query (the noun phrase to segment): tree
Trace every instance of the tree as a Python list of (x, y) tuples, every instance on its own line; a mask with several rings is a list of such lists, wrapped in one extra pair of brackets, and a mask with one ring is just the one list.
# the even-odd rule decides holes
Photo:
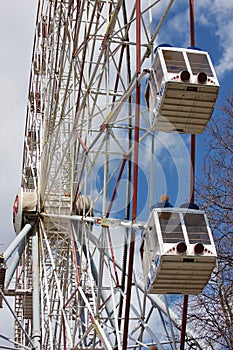
[(203, 168), (203, 176), (198, 186), (197, 194), (198, 200), (202, 208), (206, 211), (215, 241), (218, 254), (218, 265), (213, 274), (211, 281), (200, 296), (191, 299), (189, 306), (188, 318), (193, 327), (200, 329), (206, 344), (206, 349), (233, 349), (233, 241), (233, 135), (233, 92), (230, 97), (226, 99), (219, 116), (214, 120), (210, 122), (207, 132), (208, 138), (206, 155)]

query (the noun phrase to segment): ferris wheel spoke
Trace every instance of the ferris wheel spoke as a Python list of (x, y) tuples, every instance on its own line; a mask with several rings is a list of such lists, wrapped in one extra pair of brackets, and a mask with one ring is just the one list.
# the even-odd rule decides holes
[[(71, 348), (73, 345), (71, 332), (67, 316), (64, 307), (64, 297), (67, 293), (70, 287), (66, 276), (65, 276), (67, 268), (66, 263), (67, 259), (69, 255), (69, 250), (68, 241), (63, 241), (63, 245), (61, 239), (59, 242), (59, 249), (58, 247), (58, 243), (56, 238), (56, 254), (55, 257), (50, 247), (52, 242), (48, 238), (44, 230), (43, 231), (44, 239), (42, 240), (46, 243), (41, 245), (42, 250), (44, 259), (49, 255), (49, 262), (47, 259), (42, 262), (45, 268), (44, 272), (46, 275), (45, 296), (49, 297), (44, 302), (44, 312), (46, 311), (48, 317), (56, 309), (57, 311), (56, 315), (52, 316), (56, 318), (56, 323), (54, 328), (52, 331), (53, 336), (56, 340), (58, 334), (63, 328), (63, 322), (66, 330), (64, 330), (67, 334), (68, 338)], [(50, 295), (47, 294), (47, 290), (46, 285), (50, 285)], [(61, 270), (58, 276), (57, 268), (61, 269)], [(51, 322), (50, 324), (50, 331), (51, 329)], [(60, 279), (62, 275), (62, 280)], [(44, 315), (46, 320), (46, 315)], [(43, 284), (42, 289), (43, 291)]]

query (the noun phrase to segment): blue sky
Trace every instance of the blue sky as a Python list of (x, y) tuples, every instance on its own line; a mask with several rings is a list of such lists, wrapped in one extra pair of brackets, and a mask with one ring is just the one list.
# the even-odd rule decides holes
[[(233, 17), (233, 2), (229, 0), (228, 1), (220, 0), (216, 1), (204, 0), (194, 1), (195, 9), (195, 36), (196, 46), (205, 51), (209, 52), (218, 76), (220, 87), (219, 97), (216, 106), (215, 111), (212, 117), (217, 119), (219, 113), (218, 108), (222, 105), (224, 97), (232, 89), (233, 75), (233, 47), (232, 49), (233, 35), (232, 21)], [(160, 38), (162, 42), (168, 42), (175, 46), (182, 47), (186, 47), (190, 46), (189, 13), (188, 0), (175, 1), (172, 8), (169, 13), (168, 19), (165, 24), (165, 28), (161, 32)], [(205, 154), (205, 149), (204, 144), (206, 140), (206, 132), (196, 137), (196, 175), (200, 178), (203, 158)], [(172, 196), (174, 201), (176, 195), (174, 191)]]

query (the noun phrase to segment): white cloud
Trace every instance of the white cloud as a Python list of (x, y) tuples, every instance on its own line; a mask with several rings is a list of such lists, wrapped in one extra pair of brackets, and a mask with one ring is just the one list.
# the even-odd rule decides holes
[(1, 112), (0, 116), (1, 120), (0, 137), (0, 163), (1, 167), (0, 178), (0, 195), (1, 201), (0, 220), (1, 224), (0, 241), (0, 251), (5, 250), (7, 244), (11, 241), (14, 236), (12, 221), (12, 207), (14, 198), (20, 184), (20, 179), (23, 138), (27, 99), (27, 93), (30, 63), (34, 33), (34, 26), (36, 10), (36, 4), (29, 0), (23, 0), (15, 3), (2, 1), (0, 3), (0, 49), (1, 53), (0, 58), (0, 100)]
[[(4, 252), (9, 244), (15, 237), (12, 221), (12, 209), (14, 199), (20, 185), (20, 178), (22, 162), (22, 151), (26, 109), (30, 62), (34, 35), (34, 26), (36, 11), (36, 1), (24, 0), (18, 1), (0, 1), (0, 78), (0, 119), (1, 123), (0, 132), (0, 219), (1, 226), (0, 235), (0, 252)], [(12, 337), (13, 329), (13, 321), (5, 304), (4, 308), (0, 310), (0, 316), (2, 320), (0, 328), (0, 334)], [(0, 345), (5, 342), (0, 338)]]
[[(232, 13), (233, 9), (233, 2), (230, 0), (200, 0), (195, 2), (194, 7), (196, 34), (198, 29), (201, 31), (202, 35), (207, 38), (211, 36), (211, 41), (210, 43), (213, 47), (213, 54), (219, 57), (217, 64), (215, 66), (218, 75), (222, 78), (227, 71), (233, 70), (233, 63), (232, 59), (233, 55), (233, 48), (232, 44), (233, 38)], [(180, 47), (186, 47), (190, 45), (190, 37), (189, 8), (187, 0), (182, 0), (180, 1), (174, 2), (170, 13), (161, 31), (157, 40), (157, 44), (160, 44), (164, 42)], [(195, 39), (198, 43), (198, 38)]]
[(216, 48), (215, 52), (220, 53), (220, 58), (218, 63), (215, 67), (218, 74), (221, 78), (227, 71), (233, 70), (233, 64), (232, 60), (233, 54), (233, 46), (232, 48), (233, 34), (232, 20), (233, 2), (230, 0), (216, 0), (212, 1), (208, 0), (197, 2), (196, 14), (196, 18), (202, 24), (205, 29), (213, 32), (216, 36)]

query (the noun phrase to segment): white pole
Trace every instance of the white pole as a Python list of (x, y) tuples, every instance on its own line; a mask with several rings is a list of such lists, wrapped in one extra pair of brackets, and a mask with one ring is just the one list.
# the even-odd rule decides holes
[(20, 259), (24, 250), (25, 246), (25, 242), (23, 239), (19, 244), (19, 245), (16, 252), (15, 253), (12, 261), (10, 265), (7, 270), (5, 285), (6, 290), (9, 286), (12, 278), (18, 265)]
[(33, 343), (36, 350), (40, 350), (41, 348), (40, 339), (41, 341), (41, 334), (40, 313), (40, 285), (39, 264), (39, 247), (38, 232), (35, 230), (32, 237), (32, 270), (33, 292), (33, 329), (32, 333)]
[(19, 244), (25, 237), (28, 234), (32, 227), (30, 224), (26, 224), (25, 226), (16, 237), (14, 240), (7, 249), (5, 253), (4, 254), (4, 262), (6, 263), (7, 261), (11, 256)]

